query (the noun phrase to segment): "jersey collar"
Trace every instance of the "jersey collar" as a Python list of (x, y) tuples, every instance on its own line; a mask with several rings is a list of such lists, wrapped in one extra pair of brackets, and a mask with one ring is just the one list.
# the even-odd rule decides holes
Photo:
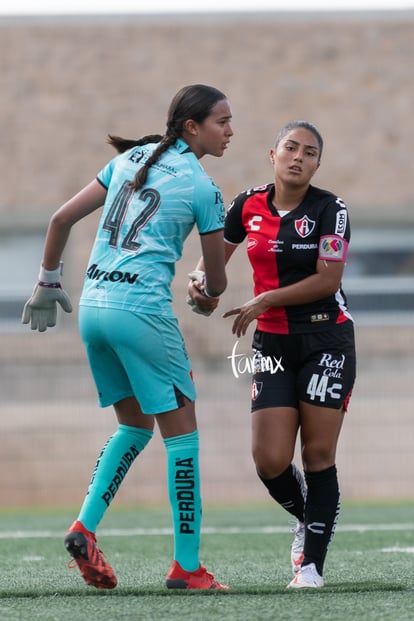
[(177, 149), (180, 154), (187, 153), (192, 153), (192, 151), (187, 143), (180, 138), (178, 138), (175, 144), (176, 149)]
[(279, 215), (277, 210), (273, 204), (273, 200), (275, 193), (275, 186), (274, 184), (270, 184), (269, 190), (267, 194), (267, 204), (270, 211), (273, 216), (279, 216)]

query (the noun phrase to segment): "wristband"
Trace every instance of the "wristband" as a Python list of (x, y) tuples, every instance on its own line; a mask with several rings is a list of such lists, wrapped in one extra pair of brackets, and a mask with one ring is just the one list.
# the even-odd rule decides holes
[(205, 288), (202, 293), (203, 293), (205, 297), (211, 298), (215, 298), (218, 296), (214, 296), (208, 293), (207, 288)]
[(48, 270), (43, 267), (43, 265), (40, 266), (40, 270), (38, 280), (42, 283), (43, 287), (49, 283), (55, 283), (59, 281), (62, 274), (63, 268), (63, 261), (60, 261), (58, 269), (52, 270)]
[(40, 281), (39, 280), (38, 285), (44, 288), (54, 288), (52, 289), (62, 288), (60, 282), (48, 282)]

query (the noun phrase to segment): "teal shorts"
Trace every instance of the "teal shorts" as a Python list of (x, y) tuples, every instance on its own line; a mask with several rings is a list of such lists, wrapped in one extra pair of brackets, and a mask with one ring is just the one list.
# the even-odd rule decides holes
[(106, 407), (128, 397), (135, 396), (144, 414), (157, 414), (177, 409), (184, 406), (184, 397), (191, 401), (195, 401), (196, 393), (192, 377), (191, 364), (176, 318), (143, 314), (137, 315), (129, 311), (85, 306), (79, 306), (79, 328), (98, 393), (100, 407)]

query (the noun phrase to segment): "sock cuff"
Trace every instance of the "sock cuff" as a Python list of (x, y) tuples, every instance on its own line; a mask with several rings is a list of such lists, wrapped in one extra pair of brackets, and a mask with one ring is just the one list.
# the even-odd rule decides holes
[(140, 451), (142, 451), (145, 447), (152, 437), (154, 432), (140, 427), (135, 427), (122, 424), (118, 424), (118, 429), (120, 432), (128, 434), (130, 436), (134, 437), (135, 442), (138, 442), (140, 446)]
[(174, 449), (175, 447), (197, 448), (198, 450), (199, 444), (199, 433), (197, 429), (194, 432), (187, 434), (165, 438), (163, 440), (165, 445), (167, 449)]
[(337, 469), (335, 464), (322, 471), (310, 472), (306, 472), (304, 473), (307, 484), (310, 482), (317, 481), (322, 483), (330, 480), (337, 477)]
[(292, 463), (291, 465), (290, 463), (286, 470), (282, 472), (282, 473), (271, 479), (264, 478), (258, 471), (258, 475), (261, 481), (266, 485), (267, 482), (282, 482), (290, 479), (293, 473)]

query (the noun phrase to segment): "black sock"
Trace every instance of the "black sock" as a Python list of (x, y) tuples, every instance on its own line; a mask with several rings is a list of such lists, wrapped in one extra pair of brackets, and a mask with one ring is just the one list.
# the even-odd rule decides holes
[(304, 480), (301, 473), (294, 464), (290, 464), (288, 468), (280, 475), (272, 479), (264, 479), (259, 473), (259, 477), (268, 490), (271, 497), (283, 507), (287, 511), (298, 519), (299, 521), (304, 522), (304, 509), (306, 493)]
[(307, 485), (307, 496), (305, 508), (305, 533), (304, 559), (302, 566), (315, 562), (318, 572), (322, 577), (324, 563), (328, 547), (334, 534), (340, 508), (340, 497), (336, 467), (335, 465), (319, 472), (305, 472), (305, 478)]

